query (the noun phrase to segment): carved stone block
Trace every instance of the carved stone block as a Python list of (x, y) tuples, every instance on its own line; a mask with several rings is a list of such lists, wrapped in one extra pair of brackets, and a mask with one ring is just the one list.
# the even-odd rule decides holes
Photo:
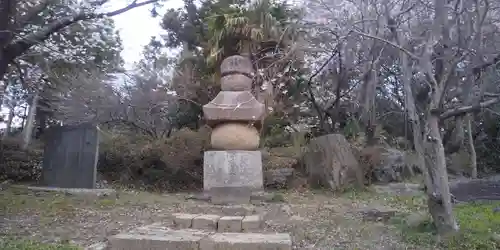
[(213, 125), (223, 121), (239, 121), (243, 122), (252, 121), (260, 121), (265, 114), (265, 109), (264, 104), (258, 102), (250, 92), (246, 91), (240, 91), (236, 92), (230, 91), (221, 91), (211, 102), (203, 106), (203, 110), (206, 121), (209, 125)]

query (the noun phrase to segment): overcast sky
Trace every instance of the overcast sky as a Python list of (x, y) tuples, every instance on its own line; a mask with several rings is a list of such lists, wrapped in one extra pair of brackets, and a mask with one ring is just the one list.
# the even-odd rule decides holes
[[(151, 6), (143, 6), (129, 11), (112, 18), (115, 20), (117, 28), (120, 32), (121, 37), (123, 41), (123, 45), (124, 49), (121, 56), (124, 58), (127, 68), (130, 68), (134, 62), (140, 60), (141, 55), (143, 48), (150, 40), (151, 36), (156, 36), (163, 32), (160, 26), (161, 18), (163, 12), (160, 12), (160, 16), (157, 18), (152, 18), (150, 14)], [(164, 9), (181, 7), (183, 4), (183, 0), (168, 0), (164, 5)], [(128, 1), (117, 1), (111, 1), (112, 6), (107, 8), (116, 9), (123, 7)]]

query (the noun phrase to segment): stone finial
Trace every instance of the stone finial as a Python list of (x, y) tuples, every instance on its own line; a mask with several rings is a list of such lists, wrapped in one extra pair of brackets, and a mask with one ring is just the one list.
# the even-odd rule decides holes
[(220, 67), (221, 75), (224, 76), (230, 74), (237, 74), (235, 73), (245, 74), (249, 76), (251, 75), (253, 71), (253, 67), (251, 62), (249, 58), (238, 55), (234, 55), (236, 56), (230, 56), (223, 60)]
[(265, 114), (265, 106), (256, 99), (251, 93), (252, 85), (252, 80), (251, 76), (253, 72), (252, 62), (248, 58), (238, 55), (226, 58), (221, 64), (221, 87), (222, 91), (209, 103), (203, 106), (203, 111), (207, 124), (215, 128), (213, 129), (211, 141), (213, 149), (230, 150), (254, 150), (258, 148), (260, 139), (257, 129)]

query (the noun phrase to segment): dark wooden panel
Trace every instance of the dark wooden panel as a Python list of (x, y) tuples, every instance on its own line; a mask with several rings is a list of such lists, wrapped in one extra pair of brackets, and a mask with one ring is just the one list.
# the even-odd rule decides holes
[(99, 134), (97, 126), (90, 124), (84, 124), (75, 126), (59, 126), (50, 128), (47, 132), (47, 138), (44, 151), (43, 168), (42, 175), (43, 183), (47, 186), (65, 188), (95, 188), (96, 182), (96, 168), (98, 157)]

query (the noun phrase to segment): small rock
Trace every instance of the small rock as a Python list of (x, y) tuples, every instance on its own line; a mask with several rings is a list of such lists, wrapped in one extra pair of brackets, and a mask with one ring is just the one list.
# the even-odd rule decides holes
[(208, 201), (206, 202), (210, 201), (210, 195), (203, 193), (199, 193), (195, 194), (187, 195), (185, 199), (188, 200), (193, 200), (204, 201)]
[(497, 233), (493, 233), (491, 237), (492, 239), (493, 240), (499, 244), (500, 244), (500, 234)]
[(378, 222), (383, 221), (381, 222), (386, 222), (396, 214), (396, 210), (371, 208), (373, 209), (369, 209), (360, 211), (360, 212), (363, 216), (363, 220), (368, 221)]
[(290, 216), (292, 215), (292, 211), (290, 206), (288, 205), (285, 205), (281, 206), (281, 212), (285, 213), (285, 214)]
[(8, 186), (12, 183), (12, 180), (6, 180), (1, 183), (0, 184), (0, 191), (5, 189), (9, 187)]
[(293, 176), (294, 170), (293, 168), (282, 168), (280, 169), (273, 169), (269, 170), (264, 173), (264, 180), (266, 187), (276, 188), (280, 189), (281, 188), (285, 188), (288, 186), (292, 176)]
[(291, 221), (302, 221), (307, 222), (305, 221), (310, 221), (309, 219), (296, 215), (292, 216), (290, 218)]
[(85, 248), (84, 250), (103, 250), (107, 249), (108, 245), (106, 242), (98, 242), (100, 243), (96, 243)]
[(496, 213), (500, 213), (500, 207), (495, 207), (497, 208), (493, 208), (493, 212)]
[(407, 216), (405, 220), (407, 225), (411, 227), (415, 227), (419, 225), (423, 222), (428, 218), (427, 214), (421, 213), (413, 213), (408, 216)]

